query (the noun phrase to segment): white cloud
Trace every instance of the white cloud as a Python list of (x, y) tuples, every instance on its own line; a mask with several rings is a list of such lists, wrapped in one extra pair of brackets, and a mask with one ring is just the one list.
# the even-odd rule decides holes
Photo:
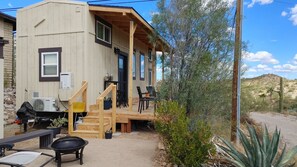
[(10, 7), (12, 7), (14, 6), (10, 3), (8, 3), (9, 8)]
[(226, 2), (227, 2), (228, 6), (233, 6), (235, 4), (235, 0), (222, 0)]
[(272, 67), (275, 69), (281, 69), (283, 67), (280, 65), (276, 65)]
[(297, 26), (297, 4), (292, 8), (290, 10), (290, 16), (289, 20), (293, 22), (293, 25)]
[(160, 14), (159, 12), (151, 12), (150, 15), (152, 16)]
[(288, 70), (295, 71), (297, 70), (297, 66), (296, 66), (289, 64), (285, 64), (284, 63), (283, 68)]
[(228, 27), (227, 30), (228, 34), (229, 33), (235, 34), (235, 28), (231, 27)]
[(243, 58), (245, 61), (254, 62), (260, 62), (266, 64), (277, 64), (280, 62), (276, 59), (272, 57), (274, 56), (270, 53), (266, 51), (260, 51), (256, 53), (247, 52), (243, 52)]
[(281, 16), (285, 17), (286, 15), (287, 17), (288, 13), (284, 11), (282, 11)]
[(281, 65), (277, 65), (273, 66), (273, 70), (276, 72), (287, 72), (285, 73), (292, 72), (297, 72), (297, 67), (296, 65), (288, 64), (285, 64)]
[(256, 3), (259, 3), (261, 5), (269, 4), (273, 3), (273, 0), (252, 0), (252, 2), (248, 5), (248, 9), (249, 8), (253, 7)]
[(266, 65), (260, 64), (258, 65), (257, 66), (258, 69), (264, 69), (269, 67)]
[(251, 68), (246, 71), (248, 72), (256, 72), (258, 71), (254, 68)]
[(246, 68), (244, 69), (248, 68), (248, 65), (247, 64), (243, 64), (242, 67), (242, 68)]
[(293, 63), (296, 64), (297, 64), (297, 55), (296, 53), (293, 59)]

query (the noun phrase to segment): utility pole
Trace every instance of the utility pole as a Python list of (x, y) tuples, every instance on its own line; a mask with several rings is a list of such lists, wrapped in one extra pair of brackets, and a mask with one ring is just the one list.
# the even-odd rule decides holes
[(234, 59), (233, 72), (232, 93), (232, 104), (231, 125), (231, 141), (236, 141), (238, 138), (238, 129), (240, 126), (240, 69), (241, 65), (240, 64), (241, 60), (241, 56), (242, 48), (241, 50), (242, 36), (242, 9), (243, 5), (242, 0), (237, 0), (236, 7), (236, 23), (235, 40)]

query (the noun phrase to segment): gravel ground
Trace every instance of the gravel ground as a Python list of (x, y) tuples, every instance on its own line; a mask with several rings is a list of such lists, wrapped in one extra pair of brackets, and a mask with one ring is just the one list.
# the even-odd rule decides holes
[(274, 131), (276, 127), (281, 130), (282, 141), (286, 143), (288, 148), (291, 148), (297, 145), (297, 118), (296, 116), (280, 114), (278, 113), (265, 113), (254, 112), (250, 113), (250, 118), (254, 120), (257, 123), (266, 124), (267, 127), (270, 132), (272, 132)]

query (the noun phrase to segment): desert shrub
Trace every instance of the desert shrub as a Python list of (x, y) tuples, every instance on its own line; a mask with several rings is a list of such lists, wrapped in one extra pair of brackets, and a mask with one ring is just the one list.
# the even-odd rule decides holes
[(219, 147), (227, 153), (226, 159), (230, 162), (237, 167), (272, 167), (272, 166), (276, 167), (293, 166), (291, 160), (293, 160), (294, 156), (297, 152), (297, 146), (290, 150), (286, 154), (286, 146), (282, 149), (280, 154), (278, 155), (279, 144), (280, 140), (280, 132), (276, 129), (271, 137), (269, 136), (267, 128), (264, 129), (261, 134), (258, 134), (253, 126), (248, 125), (249, 137), (244, 134), (240, 129), (239, 132), (239, 136), (240, 142), (244, 149), (244, 153), (238, 150), (229, 142), (221, 138), (221, 139), (225, 145), (219, 145)]
[(209, 126), (205, 122), (201, 121), (191, 121), (186, 115), (186, 111), (184, 107), (180, 106), (177, 102), (167, 101), (162, 101), (159, 105), (157, 112), (156, 130), (161, 134), (167, 152), (170, 159), (172, 163), (182, 166), (200, 166), (208, 160), (208, 156), (209, 152), (213, 152), (214, 148), (210, 140), (212, 136)]

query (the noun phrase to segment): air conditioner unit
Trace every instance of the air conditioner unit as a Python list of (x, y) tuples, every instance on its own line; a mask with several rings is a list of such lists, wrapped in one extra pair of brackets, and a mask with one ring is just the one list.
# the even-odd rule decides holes
[(32, 98), (32, 105), (34, 110), (37, 111), (45, 111), (52, 112), (57, 111), (56, 108), (56, 101), (54, 97), (39, 97), (37, 98)]

